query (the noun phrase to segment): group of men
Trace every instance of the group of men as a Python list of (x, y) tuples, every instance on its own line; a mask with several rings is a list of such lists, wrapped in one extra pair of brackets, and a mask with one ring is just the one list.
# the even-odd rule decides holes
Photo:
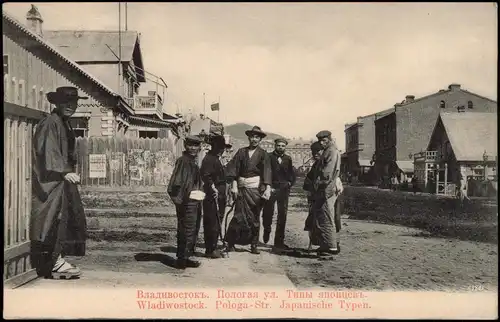
[[(211, 258), (221, 258), (223, 253), (235, 251), (237, 245), (250, 245), (251, 254), (258, 254), (261, 214), (264, 234), (263, 241), (267, 245), (271, 234), (275, 205), (277, 204), (278, 212), (273, 251), (278, 252), (286, 251), (291, 248), (285, 244), (285, 231), (290, 190), (297, 180), (291, 157), (285, 153), (288, 142), (282, 138), (275, 140), (275, 149), (270, 154), (258, 145), (266, 135), (257, 125), (245, 132), (248, 138), (249, 145), (238, 150), (224, 168), (220, 158), (226, 146), (223, 136), (213, 136), (210, 140), (211, 149), (203, 159), (199, 168), (196, 159), (203, 140), (198, 136), (190, 136), (185, 139), (185, 152), (177, 161), (168, 186), (168, 193), (176, 206), (178, 222), (177, 255), (178, 268), (199, 267), (201, 263), (193, 259), (195, 247), (202, 217), (204, 229), (205, 255)], [(340, 166), (340, 156), (329, 131), (322, 131), (317, 134), (318, 141), (312, 144), (311, 149), (315, 161), (305, 180), (303, 188), (308, 194), (309, 212), (304, 229), (309, 232), (311, 245), (319, 246), (316, 251), (319, 257), (334, 255), (340, 252), (338, 234), (340, 230), (340, 214), (337, 208), (337, 200), (343, 188), (339, 178)], [(234, 204), (234, 214), (224, 235), (224, 243), (228, 244), (222, 251), (217, 247), (219, 236), (222, 240), (222, 224), (227, 204), (226, 188), (229, 183)], [(203, 191), (203, 201), (198, 200), (192, 196), (199, 191)]]
[[(251, 254), (259, 254), (260, 217), (262, 212), (264, 231), (264, 243), (269, 242), (275, 203), (279, 206), (274, 245), (276, 251), (285, 250), (289, 248), (284, 242), (289, 193), (296, 180), (291, 158), (285, 154), (287, 140), (277, 139), (273, 153), (268, 153), (258, 145), (266, 135), (257, 125), (246, 132), (249, 142), (247, 147), (239, 149), (224, 168), (220, 158), (228, 146), (222, 136), (212, 137), (210, 141), (211, 149), (203, 159), (199, 167), (197, 158), (202, 140), (197, 136), (189, 136), (184, 140), (185, 151), (176, 161), (167, 191), (176, 208), (177, 222), (177, 264), (179, 268), (198, 267), (201, 263), (193, 259), (198, 233), (203, 219), (206, 257), (221, 258), (221, 253), (217, 246), (226, 207), (228, 184), (234, 203), (234, 214), (224, 238), (227, 245), (225, 251), (234, 251), (236, 245), (251, 245)], [(78, 100), (88, 98), (79, 96), (76, 87), (61, 87), (47, 94), (47, 98), (55, 107), (52, 112), (37, 125), (33, 138), (32, 209), (30, 219), (31, 261), (39, 276), (50, 278), (74, 278), (81, 274), (80, 269), (65, 260), (65, 256), (84, 256), (86, 251), (87, 228), (85, 215), (78, 188), (81, 179), (75, 170), (75, 136), (68, 119), (76, 112)], [(309, 214), (305, 229), (310, 232), (311, 244), (319, 246), (317, 250), (319, 256), (339, 253), (338, 232), (340, 225), (335, 215), (335, 202), (341, 191), (338, 181), (340, 157), (328, 130), (317, 134), (318, 141), (310, 148), (316, 160), (304, 183), (304, 189), (308, 192)]]

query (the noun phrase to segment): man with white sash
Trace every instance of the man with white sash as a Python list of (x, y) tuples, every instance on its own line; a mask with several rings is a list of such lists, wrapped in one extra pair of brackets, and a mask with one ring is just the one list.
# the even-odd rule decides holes
[(259, 241), (260, 225), (260, 214), (265, 200), (269, 200), (271, 193), (271, 185), (272, 175), (270, 162), (268, 153), (258, 145), (266, 135), (258, 126), (254, 126), (252, 129), (245, 132), (249, 140), (249, 146), (238, 150), (227, 166), (227, 178), (232, 181), (231, 188), (231, 192), (236, 203), (235, 208), (234, 215), (229, 225), (225, 238), (228, 245), (228, 251), (235, 251), (235, 245), (251, 245), (251, 254), (259, 254), (257, 247)]

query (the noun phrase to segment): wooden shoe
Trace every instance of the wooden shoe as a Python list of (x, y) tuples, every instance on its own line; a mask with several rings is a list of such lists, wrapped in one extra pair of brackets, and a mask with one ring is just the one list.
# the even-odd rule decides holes
[(64, 264), (60, 266), (56, 269), (52, 271), (51, 277), (54, 279), (69, 279), (78, 278), (81, 274), (81, 272), (79, 268), (72, 265), (67, 262), (64, 262)]

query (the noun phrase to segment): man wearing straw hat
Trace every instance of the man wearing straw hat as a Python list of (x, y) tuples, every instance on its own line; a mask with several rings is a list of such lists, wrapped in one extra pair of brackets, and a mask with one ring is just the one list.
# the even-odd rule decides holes
[(201, 176), (204, 186), (204, 191), (206, 196), (203, 202), (203, 221), (205, 248), (206, 250), (205, 255), (210, 258), (221, 258), (222, 254), (217, 249), (217, 245), (218, 239), (221, 234), (221, 223), (223, 219), (227, 201), (226, 194), (227, 182), (224, 169), (220, 159), (225, 149), (225, 140), (223, 136), (217, 135), (212, 137), (209, 141), (211, 148), (202, 161), (201, 170)]
[(62, 279), (69, 279), (79, 277), (81, 273), (80, 269), (65, 261), (64, 256), (84, 256), (86, 244), (86, 218), (77, 185), (80, 181), (79, 175), (75, 173), (76, 160), (75, 155), (75, 135), (69, 123), (69, 119), (75, 112), (78, 106), (78, 99), (88, 99), (79, 95), (76, 87), (58, 87), (55, 92), (47, 93), (47, 100), (56, 107), (50, 114), (38, 123), (33, 139), (33, 162), (32, 177), (33, 183), (32, 210), (30, 220), (31, 258), (39, 276), (47, 278)]
[(259, 241), (260, 219), (260, 215), (263, 204), (263, 199), (269, 200), (271, 192), (271, 184), (272, 176), (270, 162), (268, 153), (258, 145), (266, 135), (258, 126), (254, 126), (253, 128), (245, 132), (249, 141), (249, 146), (238, 150), (227, 166), (227, 177), (232, 181), (231, 190), (236, 202), (234, 214), (229, 226), (225, 239), (228, 244), (228, 251), (235, 251), (235, 245), (251, 245), (251, 253), (256, 255), (260, 253), (257, 247)]
[(168, 186), (167, 191), (176, 208), (177, 222), (177, 268), (182, 269), (189, 267), (195, 268), (200, 267), (201, 263), (191, 259), (196, 246), (197, 237), (201, 221), (201, 202), (204, 198), (204, 194), (201, 190), (202, 182), (199, 169), (196, 158), (200, 150), (200, 146), (202, 141), (198, 136), (189, 136), (184, 139), (185, 152), (176, 161)]

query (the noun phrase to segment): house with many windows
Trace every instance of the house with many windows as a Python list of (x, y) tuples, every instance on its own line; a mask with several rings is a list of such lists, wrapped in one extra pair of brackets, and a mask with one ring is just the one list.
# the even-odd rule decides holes
[(393, 175), (397, 175), (400, 180), (413, 175), (414, 171), (414, 155), (426, 150), (437, 120), (440, 113), (489, 113), (493, 114), (497, 113), (497, 102), (493, 100), (462, 88), (460, 84), (450, 84), (446, 90), (442, 89), (437, 92), (417, 99), (412, 95), (408, 95), (401, 103), (395, 104), (391, 112), (376, 116), (375, 122), (375, 143), (374, 168), (377, 179), (386, 181)]

